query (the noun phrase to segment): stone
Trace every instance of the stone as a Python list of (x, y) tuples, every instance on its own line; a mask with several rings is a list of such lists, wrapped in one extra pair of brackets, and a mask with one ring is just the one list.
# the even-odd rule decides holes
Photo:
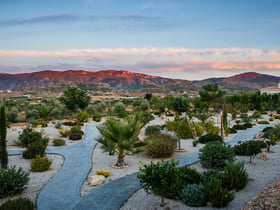
[(90, 185), (95, 186), (103, 184), (105, 181), (105, 176), (101, 175), (92, 175), (94, 176), (89, 176), (88, 179), (88, 183), (89, 181)]

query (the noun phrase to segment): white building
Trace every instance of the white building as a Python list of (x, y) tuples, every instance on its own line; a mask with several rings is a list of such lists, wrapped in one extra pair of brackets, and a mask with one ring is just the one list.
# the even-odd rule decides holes
[(275, 94), (280, 93), (280, 82), (279, 80), (278, 86), (274, 86), (263, 88), (260, 89), (261, 94), (265, 93), (270, 94)]

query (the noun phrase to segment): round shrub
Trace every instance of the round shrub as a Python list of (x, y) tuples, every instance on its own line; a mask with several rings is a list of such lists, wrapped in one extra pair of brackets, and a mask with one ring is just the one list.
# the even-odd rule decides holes
[(273, 127), (269, 126), (267, 127), (266, 127), (261, 131), (264, 132), (264, 133), (269, 130), (274, 129)]
[(261, 120), (263, 121), (258, 121), (258, 124), (269, 124), (269, 122), (265, 120)]
[(36, 157), (36, 155), (43, 156), (44, 156), (47, 145), (43, 142), (35, 142), (28, 144), (28, 145), (27, 149), (23, 152), (23, 158), (27, 159), (31, 159)]
[(145, 130), (145, 135), (149, 136), (150, 135), (159, 134), (161, 129), (159, 125), (150, 125), (152, 126), (148, 126)]
[(248, 128), (244, 125), (240, 124), (237, 124), (235, 125), (231, 128), (238, 130), (245, 130)]
[(217, 169), (221, 169), (225, 166), (225, 162), (226, 160), (230, 161), (234, 161), (235, 157), (235, 155), (234, 151), (230, 146), (225, 144), (224, 142), (217, 141), (215, 142), (210, 142), (205, 145), (201, 150), (200, 148), (199, 158), (201, 163), (203, 167), (208, 168)]
[(198, 143), (205, 144), (209, 142), (219, 141), (221, 142), (224, 140), (220, 137), (222, 136), (211, 134), (205, 134), (207, 135), (200, 136), (198, 140), (200, 142)]
[(201, 177), (201, 179), (202, 183), (207, 182), (212, 179), (217, 178), (217, 179), (221, 179), (223, 175), (223, 172), (213, 169), (209, 169), (209, 170), (202, 172)]
[(15, 143), (19, 145), (19, 146), (26, 147), (31, 143), (40, 141), (45, 142), (49, 141), (48, 140), (48, 138), (44, 137), (42, 132), (38, 132), (34, 130), (30, 127), (27, 127), (20, 133), (18, 141)]
[(158, 135), (154, 135), (150, 136), (144, 140), (147, 142), (146, 149), (146, 151), (149, 156), (153, 158), (164, 158), (169, 157), (173, 154), (175, 149), (176, 149), (177, 142), (172, 136), (165, 134), (156, 134)]
[(229, 128), (229, 133), (232, 134), (237, 133), (237, 130), (234, 128)]
[(31, 162), (31, 171), (34, 172), (41, 172), (45, 171), (49, 169), (52, 162), (53, 161), (49, 160), (45, 155), (44, 157), (36, 156), (36, 158), (32, 159)]
[(110, 176), (111, 173), (109, 171), (105, 170), (96, 170), (96, 174), (99, 175), (104, 175), (102, 176), (106, 177)]
[(254, 126), (250, 123), (244, 123), (243, 125), (247, 128), (252, 128)]
[(53, 141), (53, 145), (56, 146), (64, 146), (66, 142), (64, 141), (66, 140), (60, 139), (54, 139)]
[(75, 127), (74, 125), (71, 129), (69, 139), (74, 140), (80, 140), (84, 134), (84, 133), (81, 129), (81, 127), (76, 125)]
[(207, 200), (206, 199), (206, 195), (204, 191), (204, 188), (202, 184), (187, 184), (180, 192), (180, 197), (183, 201), (185, 203), (189, 206), (196, 207), (200, 207), (205, 205)]
[(26, 172), (21, 168), (16, 169), (14, 165), (13, 167), (5, 169), (0, 169), (0, 198), (4, 198), (5, 197), (14, 195), (20, 193), (26, 188), (29, 181), (29, 174)]
[(263, 146), (267, 147), (265, 146), (267, 145), (263, 145), (263, 141), (245, 141), (235, 145), (234, 147), (234, 151), (236, 155), (244, 156), (248, 156), (255, 155), (261, 152), (262, 145)]
[(30, 199), (26, 198), (16, 198), (18, 199), (9, 200), (5, 201), (0, 207), (0, 210), (33, 210), (35, 209), (35, 205), (34, 204)]

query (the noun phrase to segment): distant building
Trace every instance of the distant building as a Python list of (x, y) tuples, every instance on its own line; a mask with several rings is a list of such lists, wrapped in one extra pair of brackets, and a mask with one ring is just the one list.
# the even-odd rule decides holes
[(276, 94), (280, 93), (280, 82), (279, 80), (278, 86), (274, 86), (263, 88), (260, 89), (261, 94), (265, 93), (270, 94)]

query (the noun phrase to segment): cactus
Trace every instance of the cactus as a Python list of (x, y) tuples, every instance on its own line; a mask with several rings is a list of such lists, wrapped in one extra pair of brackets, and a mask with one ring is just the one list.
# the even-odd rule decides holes
[(5, 108), (3, 104), (0, 108), (0, 156), (1, 168), (7, 168), (8, 164), (8, 156), (6, 144), (6, 123)]

